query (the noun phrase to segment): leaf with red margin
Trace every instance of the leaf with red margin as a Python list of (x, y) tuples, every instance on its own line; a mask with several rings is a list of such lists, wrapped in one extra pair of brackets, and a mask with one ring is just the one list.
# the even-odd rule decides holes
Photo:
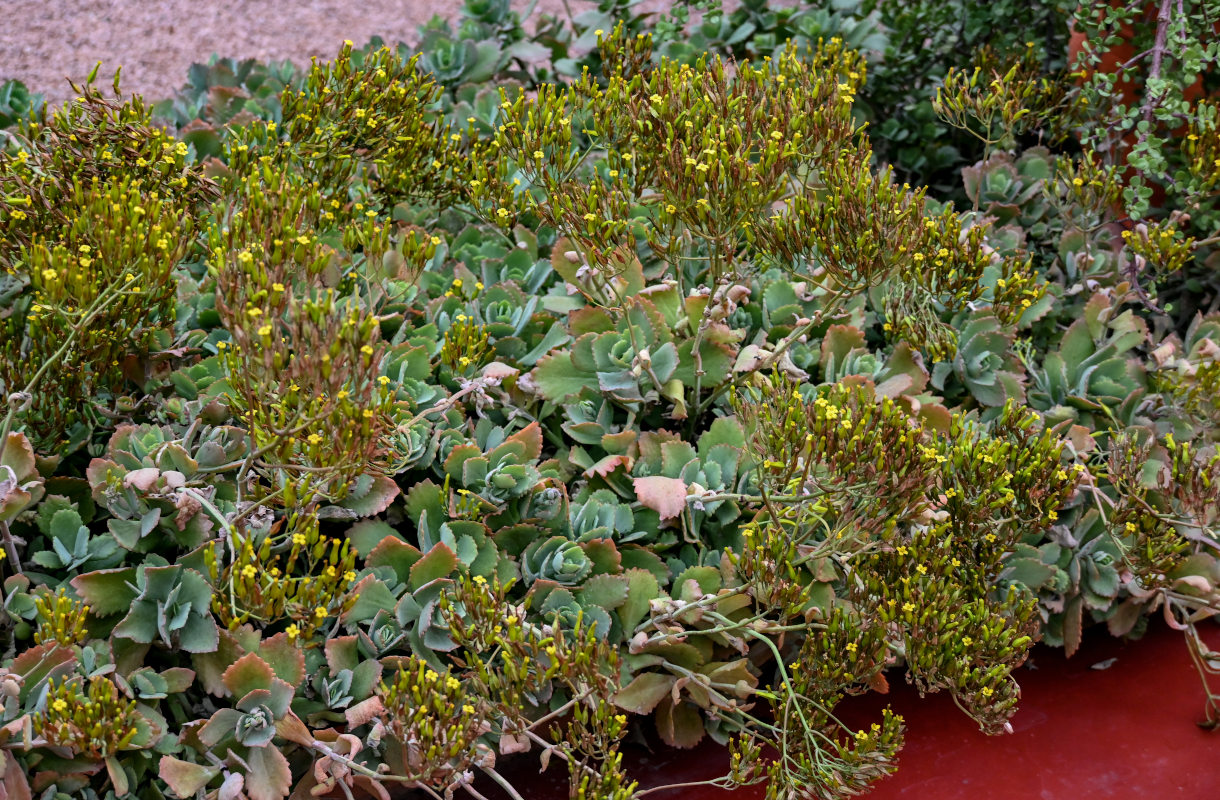
[(269, 689), (275, 676), (273, 668), (263, 659), (255, 653), (246, 653), (229, 667), (222, 676), (222, 681), (231, 694), (236, 697), (243, 697), (251, 691), (259, 689)]

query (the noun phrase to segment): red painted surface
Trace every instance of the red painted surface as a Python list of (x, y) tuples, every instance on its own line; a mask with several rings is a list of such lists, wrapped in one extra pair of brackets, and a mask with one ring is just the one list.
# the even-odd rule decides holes
[[(907, 719), (907, 740), (896, 775), (878, 783), (869, 797), (878, 800), (1138, 800), (1220, 797), (1220, 733), (1205, 732), (1194, 723), (1203, 717), (1204, 694), (1181, 635), (1157, 621), (1141, 641), (1126, 643), (1109, 638), (1103, 629), (1091, 632), (1074, 658), (1065, 659), (1061, 650), (1038, 647), (1029, 666), (1018, 671), (1023, 693), (1021, 707), (1013, 719), (1013, 735), (986, 737), (943, 693), (922, 698), (898, 676), (893, 676), (890, 695), (852, 700), (842, 715), (849, 724), (865, 725), (886, 702)], [(723, 773), (727, 759), (723, 750), (708, 742), (691, 751), (624, 749), (628, 770), (644, 786), (709, 779)], [(567, 797), (566, 771), (557, 759), (547, 773), (535, 775), (536, 760), (527, 757), (504, 763), (506, 772), (529, 800), (560, 800)], [(656, 800), (757, 800), (765, 795), (761, 786), (731, 792), (699, 787), (652, 794)], [(1203, 636), (1213, 649), (1220, 648), (1220, 626), (1204, 624)], [(1116, 659), (1106, 670), (1092, 667), (1109, 659)], [(504, 797), (488, 788), (488, 800)]]

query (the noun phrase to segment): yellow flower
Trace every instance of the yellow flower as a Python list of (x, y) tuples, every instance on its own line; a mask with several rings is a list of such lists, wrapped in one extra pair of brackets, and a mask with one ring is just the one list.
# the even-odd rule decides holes
[(329, 612), (326, 607), (322, 606), (317, 606), (314, 610), (314, 615), (319, 619), (323, 619), (327, 617)]
[(300, 630), (296, 624), (290, 624), (286, 630), (286, 633), (290, 641), (291, 640), (295, 639), (300, 635)]

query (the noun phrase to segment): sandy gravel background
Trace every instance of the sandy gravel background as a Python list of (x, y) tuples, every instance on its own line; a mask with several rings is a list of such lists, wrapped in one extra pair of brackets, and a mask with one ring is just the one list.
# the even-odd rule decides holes
[[(308, 63), (311, 56), (331, 57), (345, 38), (361, 45), (377, 34), (388, 42), (417, 42), (416, 29), (434, 14), (456, 18), (461, 0), (0, 0), (0, 81), (15, 77), (56, 103), (72, 94), (64, 78), (83, 79), (99, 60), (103, 62), (102, 75), (111, 75), (118, 65), (123, 67), (123, 88), (155, 100), (169, 96), (186, 82), (186, 70), (192, 62), (205, 62), (212, 53), (231, 58), (290, 59), (299, 65)], [(563, 0), (539, 0), (531, 18), (525, 20), (526, 30), (534, 30), (534, 18), (543, 13), (565, 15)], [(591, 0), (568, 0), (574, 14), (596, 6)], [(651, 0), (642, 7), (654, 9), (669, 5), (663, 0)], [(514, 8), (525, 9), (529, 2), (514, 0)]]

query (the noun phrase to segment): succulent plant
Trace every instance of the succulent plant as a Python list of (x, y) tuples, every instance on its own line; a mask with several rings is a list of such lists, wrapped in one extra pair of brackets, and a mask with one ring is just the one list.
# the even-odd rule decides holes
[(1014, 357), (1009, 353), (1012, 339), (995, 317), (981, 316), (970, 321), (958, 336), (956, 354), (952, 360), (937, 363), (932, 370), (932, 384), (942, 391), (946, 390), (946, 380), (952, 375), (980, 405), (990, 407), (1001, 406), (1010, 399), (1024, 400), (1024, 388), (1020, 372), (1014, 370)]
[(37, 523), (50, 549), (38, 551), (31, 556), (32, 562), (44, 569), (72, 573), (113, 567), (123, 560), (124, 554), (116, 541), (108, 536), (93, 537), (78, 512), (65, 498), (53, 496), (42, 503), (39, 509)]
[(146, 645), (159, 641), (168, 648), (178, 648), (193, 653), (204, 653), (216, 649), (218, 642), (218, 630), (211, 614), (212, 588), (201, 574), (178, 564), (158, 566), (148, 564), (135, 568), (100, 570), (73, 579), (72, 586), (89, 603), (94, 614), (104, 616), (126, 612), (113, 630), (115, 637)]
[(1129, 311), (1110, 318), (1113, 309), (1104, 295), (1098, 294), (1089, 302), (1084, 317), (1073, 322), (1064, 335), (1057, 350), (1047, 353), (1040, 367), (1031, 370), (1030, 406), (1045, 413), (1052, 422), (1068, 420), (1093, 428), (1110, 426), (1117, 419), (1121, 425), (1131, 424), (1146, 390), (1146, 379), (1143, 371), (1132, 356), (1131, 351), (1147, 339), (1147, 325)]
[(451, 450), (445, 460), (445, 472), (476, 495), (496, 506), (501, 506), (511, 500), (520, 498), (534, 490), (542, 476), (533, 464), (541, 451), (541, 435), (537, 422), (506, 438), (499, 436), (500, 441), (484, 453), (477, 444), (458, 445)]
[(0, 84), (0, 131), (14, 125), (20, 120), (28, 117), (32, 114), (36, 113), (43, 104), (43, 96), (32, 92), (20, 81), (9, 79)]
[(539, 539), (529, 545), (522, 554), (521, 560), (523, 576), (531, 583), (541, 580), (551, 581), (562, 586), (578, 586), (592, 573), (594, 566), (581, 544), (561, 536), (555, 536), (545, 539)]
[(426, 25), (420, 27), (421, 42), (418, 51), (422, 57), (420, 64), (423, 69), (433, 74), (438, 82), (449, 87), (486, 81), (502, 68), (507, 60), (507, 54), (503, 52), (497, 42), (490, 40), (475, 41), (455, 36), (447, 21), (434, 16)]

